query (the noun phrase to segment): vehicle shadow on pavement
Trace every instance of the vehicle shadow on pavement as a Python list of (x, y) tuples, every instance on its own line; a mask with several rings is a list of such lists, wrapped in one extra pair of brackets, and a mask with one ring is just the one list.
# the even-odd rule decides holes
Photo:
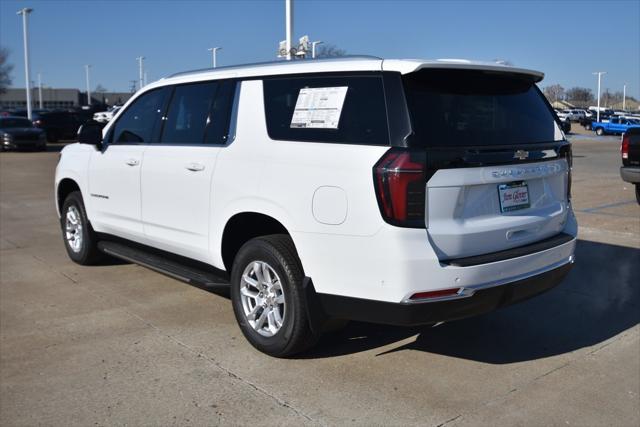
[(380, 356), (404, 350), (414, 350), (494, 364), (506, 364), (538, 359), (570, 352), (601, 343), (640, 323), (640, 287), (637, 282), (640, 275), (640, 250), (626, 247), (579, 240), (576, 251), (576, 265), (561, 285), (551, 291), (527, 301), (485, 315), (444, 324), (437, 327), (405, 328), (358, 323), (353, 323), (339, 333), (327, 336), (319, 346), (301, 357), (308, 358), (324, 358), (365, 351), (391, 344), (418, 334), (414, 341), (376, 354)]

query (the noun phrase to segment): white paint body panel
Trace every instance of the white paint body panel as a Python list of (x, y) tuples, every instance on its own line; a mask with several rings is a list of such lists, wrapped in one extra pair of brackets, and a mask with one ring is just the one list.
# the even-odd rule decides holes
[(95, 150), (91, 154), (90, 163), (87, 177), (89, 194), (83, 194), (87, 211), (91, 214), (90, 218), (93, 226), (96, 231), (118, 235), (127, 238), (139, 238), (143, 236), (141, 220), (140, 198), (141, 192), (140, 184), (141, 172), (145, 147), (134, 145), (130, 146), (112, 146), (103, 152)]
[(141, 183), (141, 215), (145, 238), (161, 249), (203, 261), (209, 261), (209, 234), (211, 207), (211, 181), (215, 167), (216, 159), (220, 151), (219, 147), (172, 146), (150, 145), (145, 149)]
[[(566, 202), (566, 192), (568, 169), (566, 161), (562, 159), (547, 162), (518, 165), (439, 170), (427, 183), (427, 201), (428, 235), (440, 259), (457, 258), (499, 251), (525, 245), (549, 237), (562, 231), (565, 225), (569, 208)], [(527, 183), (530, 203), (530, 208), (501, 213), (497, 188), (499, 184), (522, 180)]]
[[(64, 178), (75, 180), (81, 189), (93, 228), (205, 262), (224, 270), (221, 252), (223, 232), (227, 223), (237, 214), (252, 212), (268, 215), (281, 223), (292, 236), (306, 275), (312, 278), (317, 292), (399, 303), (412, 293), (517, 279), (565, 261), (573, 255), (576, 240), (549, 250), (513, 259), (470, 267), (451, 267), (440, 263), (439, 257), (485, 253), (521, 245), (561, 231), (577, 236), (577, 226), (569, 204), (563, 199), (567, 173), (565, 160), (546, 162), (546, 169), (525, 169), (517, 178), (530, 182), (531, 209), (496, 216), (494, 195), (497, 183), (517, 180), (508, 175), (495, 176), (503, 167), (439, 170), (427, 184), (428, 228), (412, 229), (389, 226), (382, 218), (374, 190), (372, 168), (389, 147), (270, 140), (266, 128), (261, 79), (242, 81), (238, 104), (235, 139), (223, 147), (149, 146), (109, 147), (102, 153), (90, 146), (75, 144), (64, 148), (56, 173), (56, 187)], [(404, 73), (427, 67), (478, 68), (512, 72), (511, 67), (451, 61), (396, 61), (369, 59), (276, 64), (225, 70), (221, 69), (173, 77), (151, 84), (135, 95), (104, 129), (104, 134), (139, 94), (160, 86), (221, 78), (329, 71), (392, 70)], [(184, 168), (194, 162), (204, 166), (203, 170), (195, 173)], [(124, 163), (131, 157), (139, 157), (140, 164), (134, 168)], [(525, 231), (509, 241), (507, 233), (521, 229)], [(109, 200), (91, 197), (94, 193), (109, 195)], [(541, 73), (516, 69), (538, 77)]]

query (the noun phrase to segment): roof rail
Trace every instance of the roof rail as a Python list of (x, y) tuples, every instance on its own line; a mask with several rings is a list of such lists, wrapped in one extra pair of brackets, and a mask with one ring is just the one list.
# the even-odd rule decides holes
[(291, 61), (281, 60), (270, 61), (251, 63), (241, 64), (211, 68), (198, 69), (194, 70), (179, 72), (170, 75), (166, 78), (170, 78), (185, 75), (203, 73), (222, 70), (221, 71), (238, 69), (247, 67), (258, 66), (293, 64), (304, 62), (315, 61), (329, 62), (349, 60), (368, 59), (382, 60), (383, 58), (370, 55), (347, 55), (338, 57), (322, 58), (310, 59), (312, 58), (299, 59)]

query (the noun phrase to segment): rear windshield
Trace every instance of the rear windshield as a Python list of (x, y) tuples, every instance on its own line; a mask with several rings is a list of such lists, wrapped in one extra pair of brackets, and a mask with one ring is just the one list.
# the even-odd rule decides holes
[(411, 144), (415, 146), (477, 146), (514, 145), (555, 141), (555, 120), (550, 109), (533, 81), (528, 76), (471, 70), (422, 70), (403, 77), (407, 100), (412, 120), (414, 134)]

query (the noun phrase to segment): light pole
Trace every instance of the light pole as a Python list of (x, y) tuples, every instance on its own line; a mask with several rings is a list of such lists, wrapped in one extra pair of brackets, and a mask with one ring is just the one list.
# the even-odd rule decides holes
[(286, 31), (286, 59), (291, 61), (292, 57), (291, 53), (292, 45), (293, 21), (293, 0), (285, 0), (285, 6), (286, 12), (285, 10), (286, 25), (285, 23)]
[(18, 15), (22, 15), (23, 23), (23, 36), (24, 52), (25, 70), (26, 92), (27, 114), (28, 119), (31, 120), (32, 118), (31, 91), (30, 93), (30, 68), (29, 53), (28, 30), (28, 14), (34, 10), (31, 8), (23, 8), (17, 12)]
[(143, 56), (141, 56), (136, 58), (138, 60), (139, 64), (139, 88), (142, 89), (143, 85), (143, 60), (146, 58)]
[(220, 47), (212, 47), (214, 48), (209, 48), (208, 51), (212, 52), (212, 68), (216, 68), (217, 66), (217, 51), (223, 49)]
[(42, 109), (43, 109), (43, 105), (42, 88), (42, 83), (41, 74), (39, 71), (38, 76), (38, 86), (39, 104), (39, 108)]
[(598, 77), (597, 104), (597, 120), (595, 121), (599, 122), (600, 120), (600, 107), (601, 87), (601, 76), (607, 73), (605, 72), (594, 72), (593, 75), (597, 75)]
[(89, 75), (91, 66), (92, 65), (88, 64), (84, 66), (85, 68), (86, 79), (87, 99), (87, 105), (91, 107), (91, 100), (90, 81), (90, 77)]
[(312, 44), (312, 59), (315, 59), (316, 55), (316, 45), (324, 43), (321, 41), (313, 41)]
[(623, 102), (622, 107), (623, 111), (626, 111), (626, 82), (623, 86)]

